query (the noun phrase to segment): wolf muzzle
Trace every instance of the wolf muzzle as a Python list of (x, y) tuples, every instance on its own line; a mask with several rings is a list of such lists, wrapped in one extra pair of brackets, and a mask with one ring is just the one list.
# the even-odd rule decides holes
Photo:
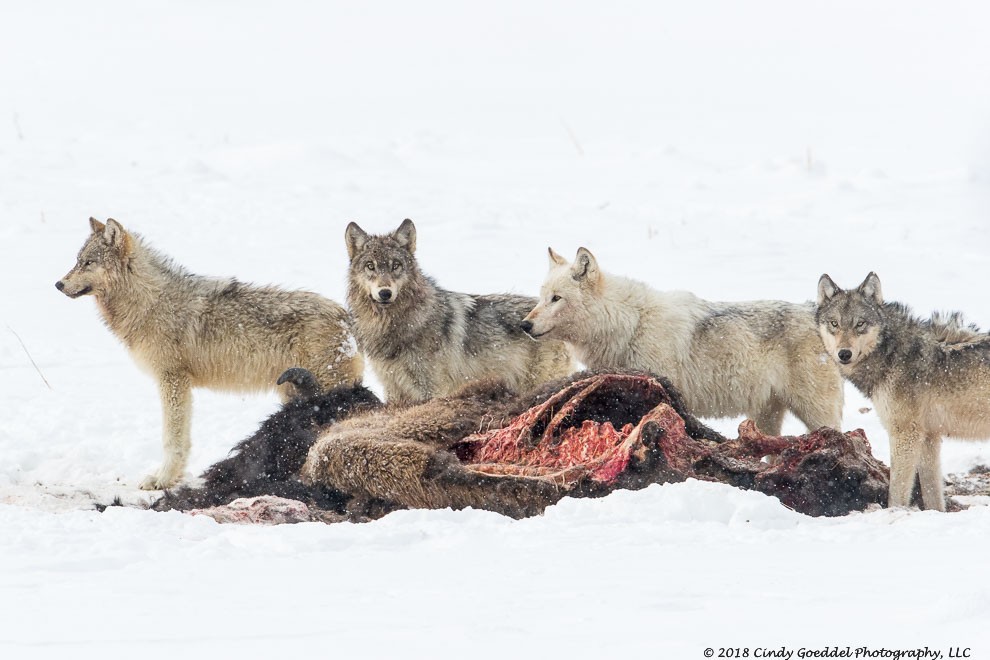
[(65, 291), (65, 285), (63, 281), (59, 279), (55, 285), (58, 290), (66, 295), (71, 298), (77, 298), (84, 295), (88, 294), (92, 291), (92, 287), (88, 286), (77, 292), (73, 293)]
[(521, 330), (535, 340), (537, 338), (547, 334), (546, 332), (542, 333), (534, 333), (533, 330), (534, 327), (532, 321), (525, 320), (520, 323), (519, 327)]

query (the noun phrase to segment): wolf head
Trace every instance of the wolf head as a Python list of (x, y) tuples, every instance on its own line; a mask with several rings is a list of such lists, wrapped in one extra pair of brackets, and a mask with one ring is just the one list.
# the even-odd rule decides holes
[(416, 229), (412, 221), (406, 218), (399, 227), (390, 234), (378, 236), (367, 234), (353, 221), (345, 229), (345, 240), (350, 260), (349, 283), (352, 289), (356, 286), (361, 295), (365, 295), (374, 303), (382, 307), (396, 303), (404, 288), (418, 271), (414, 255), (416, 244)]
[(56, 284), (56, 288), (71, 298), (75, 298), (89, 294), (100, 295), (116, 280), (122, 275), (133, 249), (133, 239), (116, 220), (109, 219), (105, 225), (94, 218), (90, 218), (91, 234), (78, 253), (76, 265), (60, 280)]
[(547, 336), (563, 341), (579, 341), (584, 322), (588, 315), (587, 310), (599, 296), (603, 276), (592, 253), (583, 247), (578, 249), (574, 263), (570, 263), (548, 247), (550, 269), (542, 287), (538, 304), (525, 318), (521, 325), (522, 329), (533, 337)]
[(876, 348), (882, 327), (882, 309), (883, 301), (880, 280), (872, 271), (858, 288), (849, 291), (840, 289), (826, 273), (819, 279), (816, 319), (821, 337), (828, 352), (841, 366), (854, 366)]

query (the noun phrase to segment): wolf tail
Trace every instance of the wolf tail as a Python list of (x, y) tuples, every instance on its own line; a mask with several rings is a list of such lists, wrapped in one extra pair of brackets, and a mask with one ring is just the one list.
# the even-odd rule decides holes
[(984, 340), (988, 337), (974, 324), (965, 322), (961, 313), (957, 312), (947, 313), (934, 312), (927, 324), (934, 337), (935, 341), (947, 344), (964, 344)]

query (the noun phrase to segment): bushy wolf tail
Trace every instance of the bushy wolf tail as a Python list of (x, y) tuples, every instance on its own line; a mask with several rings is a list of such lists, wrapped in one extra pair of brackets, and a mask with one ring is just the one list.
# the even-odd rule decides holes
[(383, 404), (370, 390), (360, 385), (341, 386), (319, 394), (316, 378), (306, 369), (294, 368), (286, 371), (278, 379), (278, 384), (293, 382), (299, 394), (266, 420), (255, 433), (235, 446), (228, 457), (211, 466), (201, 475), (205, 483), (199, 488), (184, 486), (167, 492), (150, 507), (155, 510), (186, 510), (226, 504), (240, 497), (271, 495), (304, 501), (330, 511), (340, 509), (347, 498), (335, 490), (324, 487), (309, 487), (295, 478), (320, 430), (357, 412), (378, 408)]
[(932, 333), (936, 341), (948, 344), (964, 344), (988, 339), (987, 334), (983, 333), (976, 325), (965, 321), (961, 313), (957, 312), (946, 313), (942, 312), (934, 312), (928, 321), (922, 321), (922, 326), (928, 328)]

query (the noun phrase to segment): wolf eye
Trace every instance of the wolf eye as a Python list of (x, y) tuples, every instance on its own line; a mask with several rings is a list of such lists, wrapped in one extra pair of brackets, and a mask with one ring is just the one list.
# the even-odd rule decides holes
[(561, 296), (554, 294), (551, 298), (551, 302), (557, 302), (561, 300)]
[(401, 266), (402, 266), (400, 262), (397, 261), (392, 263), (391, 270), (394, 272), (400, 270)]
[(365, 266), (368, 271), (373, 272), (374, 272), (375, 268), (374, 262), (368, 261)]
[(88, 267), (93, 265), (95, 261), (91, 260), (87, 260), (82, 263), (83, 267)]
[(860, 320), (856, 322), (855, 327), (857, 329), (861, 329), (865, 324), (865, 320)]
[(829, 322), (831, 327), (834, 328), (838, 328), (839, 326), (838, 322), (834, 320), (830, 320)]

